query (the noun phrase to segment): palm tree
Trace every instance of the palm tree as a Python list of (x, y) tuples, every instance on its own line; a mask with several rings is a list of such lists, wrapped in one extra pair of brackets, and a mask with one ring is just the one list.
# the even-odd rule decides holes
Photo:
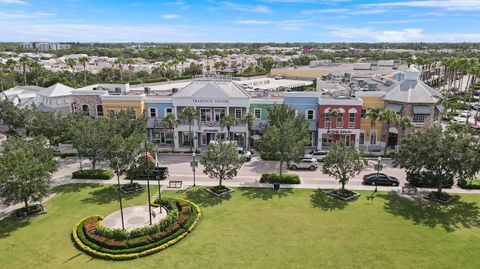
[(175, 137), (173, 131), (174, 133), (174, 128), (178, 125), (178, 121), (173, 113), (169, 113), (162, 119), (162, 123), (167, 126), (170, 130), (172, 134), (172, 152), (174, 152), (174, 147), (175, 143), (174, 141)]
[[(379, 118), (381, 108), (377, 108), (371, 107), (372, 108), (368, 108), (367, 111), (363, 117), (363, 118), (367, 118), (370, 119), (370, 127), (371, 125), (370, 131), (371, 129), (370, 133), (376, 129), (376, 124)], [(370, 136), (371, 138), (371, 135)]]
[(30, 63), (30, 67), (33, 72), (34, 70), (33, 78), (34, 76), (35, 85), (38, 86), (38, 73), (39, 71), (42, 67), (39, 63), (35, 61), (31, 61)]
[(5, 63), (4, 65), (1, 61), (0, 64), (0, 89), (2, 93), (4, 90), (4, 85), (3, 74), (4, 74), (3, 72), (5, 68)]
[(22, 69), (24, 80), (24, 86), (28, 85), (27, 84), (26, 70), (26, 66), (30, 64), (31, 61), (30, 58), (26, 57), (27, 56), (22, 56), (19, 61), (22, 65)]
[(86, 65), (89, 60), (89, 58), (85, 56), (83, 56), (79, 58), (79, 62), (82, 63), (84, 71), (84, 84), (86, 87), (87, 83), (87, 80)]
[(220, 125), (222, 129), (225, 128), (227, 129), (227, 135), (229, 141), (230, 139), (230, 130), (231, 126), (235, 125), (236, 124), (236, 120), (232, 117), (228, 115), (225, 115), (221, 117), (220, 121)]
[(193, 152), (192, 147), (193, 138), (192, 133), (192, 128), (191, 128), (194, 121), (198, 116), (198, 112), (195, 108), (191, 106), (186, 106), (188, 107), (185, 107), (181, 114), (181, 118), (188, 121), (189, 126), (190, 148), (190, 152)]
[[(324, 113), (325, 118), (329, 117), (328, 118), (327, 133), (327, 148), (331, 147), (330, 146), (329, 142), (331, 137), (330, 138), (330, 133), (331, 123), (333, 118), (337, 118), (340, 113), (341, 112), (337, 109), (336, 108), (332, 109), (328, 109), (330, 110)], [(331, 140), (333, 141), (333, 136)]]
[(255, 117), (253, 113), (249, 112), (242, 118), (242, 122), (246, 123), (247, 127), (247, 135), (246, 140), (247, 150), (250, 150), (250, 136), (253, 125), (255, 121)]
[(120, 79), (123, 83), (123, 67), (124, 59), (122, 57), (118, 57), (115, 61), (115, 64), (118, 64), (120, 76)]
[(12, 59), (8, 59), (5, 64), (6, 66), (9, 71), (12, 81), (13, 86), (14, 88), (16, 84), (15, 81), (15, 69), (17, 62)]
[(400, 117), (394, 110), (390, 109), (382, 109), (379, 114), (379, 120), (386, 125), (387, 132), (386, 137), (384, 150), (384, 154), (386, 157), (388, 145), (388, 141), (390, 137), (390, 131), (389, 133), (390, 126), (394, 123), (398, 123), (400, 118)]
[(179, 56), (177, 59), (179, 63), (180, 61), (181, 65), (181, 75), (183, 75), (184, 71), (184, 63), (185, 63), (187, 59), (186, 57), (182, 55), (183, 56)]
[(129, 58), (129, 59), (126, 60), (126, 62), (128, 65), (129, 77), (129, 81), (131, 81), (131, 76), (134, 71), (134, 69), (133, 65), (135, 62), (134, 60)]
[(66, 64), (71, 68), (72, 74), (72, 82), (74, 79), (75, 69), (74, 67), (76, 63), (76, 60), (72, 58), (68, 58), (70, 59), (67, 59)]
[(400, 128), (402, 131), (402, 136), (403, 136), (405, 131), (408, 129), (414, 128), (415, 126), (412, 121), (409, 117), (402, 117), (404, 116), (400, 117), (397, 123)]

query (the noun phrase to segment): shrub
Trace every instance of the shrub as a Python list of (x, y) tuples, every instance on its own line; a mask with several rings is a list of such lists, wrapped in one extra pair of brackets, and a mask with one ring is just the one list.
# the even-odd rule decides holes
[(300, 184), (300, 179), (298, 175), (296, 174), (284, 174), (280, 175), (276, 173), (267, 173), (262, 175), (259, 182), (264, 183), (272, 183), (291, 184)]
[[(422, 172), (420, 173), (407, 173), (407, 177), (406, 178), (409, 183), (416, 187), (432, 188), (436, 188), (438, 187), (436, 181), (435, 175), (432, 174), (427, 172)], [(453, 177), (450, 177), (442, 179), (443, 184), (443, 188), (450, 188), (454, 185), (454, 181)]]
[(72, 157), (76, 157), (77, 155), (77, 153), (67, 152), (68, 153), (63, 153), (59, 151), (55, 151), (53, 154), (53, 156), (59, 157), (61, 158)]
[(458, 186), (463, 189), (480, 189), (480, 179), (473, 179), (471, 180), (463, 180), (458, 182)]
[(77, 179), (109, 179), (113, 177), (113, 172), (110, 170), (102, 170), (98, 169), (94, 171), (92, 170), (82, 170), (76, 171), (72, 173), (72, 178)]
[(231, 190), (227, 187), (222, 185), (216, 185), (218, 186), (211, 187), (208, 189), (218, 194), (221, 194), (229, 191)]

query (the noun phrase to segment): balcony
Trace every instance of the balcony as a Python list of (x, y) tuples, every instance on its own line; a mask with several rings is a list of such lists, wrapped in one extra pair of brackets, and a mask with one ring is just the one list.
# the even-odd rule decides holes
[(348, 128), (355, 128), (355, 122), (349, 122), (348, 124)]

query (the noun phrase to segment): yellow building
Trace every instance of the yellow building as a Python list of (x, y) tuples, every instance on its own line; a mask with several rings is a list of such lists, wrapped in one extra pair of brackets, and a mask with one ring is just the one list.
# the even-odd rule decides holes
[(123, 110), (132, 109), (132, 118), (140, 118), (144, 114), (145, 102), (146, 97), (144, 93), (140, 95), (102, 95), (101, 98), (104, 112), (106, 118), (108, 118)]
[(383, 108), (384, 106), (383, 97), (386, 93), (382, 91), (366, 91), (364, 92), (360, 91), (355, 93), (355, 96), (363, 100), (361, 127), (359, 143), (361, 149), (377, 152), (382, 150), (384, 142), (382, 142), (380, 136), (381, 132), (382, 124), (378, 119), (373, 130), (372, 127), (371, 120), (368, 118), (364, 118), (363, 116), (369, 108)]
[(270, 73), (272, 75), (278, 75), (287, 77), (291, 78), (312, 79), (316, 79), (325, 75), (329, 73), (326, 69), (316, 68), (309, 68), (303, 67), (301, 68), (282, 68), (272, 69)]

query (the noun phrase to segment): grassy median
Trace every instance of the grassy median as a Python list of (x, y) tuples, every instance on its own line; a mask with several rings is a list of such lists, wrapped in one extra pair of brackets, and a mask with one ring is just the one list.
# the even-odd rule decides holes
[[(480, 195), (461, 195), (458, 202), (448, 207), (432, 204), (409, 201), (387, 193), (380, 193), (372, 197), (370, 192), (361, 192), (362, 196), (358, 200), (346, 203), (328, 197), (323, 190), (285, 190), (275, 191), (268, 189), (237, 188), (230, 196), (218, 198), (206, 193), (201, 187), (182, 192), (169, 191), (161, 193), (166, 196), (186, 198), (198, 204), (204, 214), (198, 227), (186, 238), (174, 246), (151, 256), (129, 261), (114, 262), (92, 258), (75, 248), (70, 237), (71, 229), (77, 221), (89, 215), (106, 215), (118, 209), (117, 194), (114, 187), (92, 184), (76, 184), (56, 188), (57, 194), (45, 204), (48, 213), (20, 223), (7, 219), (0, 222), (0, 268), (261, 268), (480, 268), (480, 261), (477, 257), (480, 241), (479, 216)], [(146, 203), (145, 192), (128, 195), (124, 202), (124, 207)]]

